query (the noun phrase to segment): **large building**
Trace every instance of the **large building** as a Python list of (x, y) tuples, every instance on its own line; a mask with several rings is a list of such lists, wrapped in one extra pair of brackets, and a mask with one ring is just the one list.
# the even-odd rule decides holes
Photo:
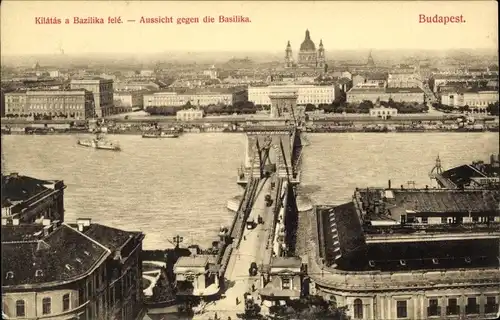
[(485, 90), (469, 89), (461, 89), (454, 91), (441, 94), (441, 104), (458, 108), (461, 107), (468, 106), (473, 109), (483, 110), (487, 108), (489, 104), (496, 103), (499, 101), (499, 95), (498, 91)]
[(172, 92), (158, 92), (150, 94), (145, 94), (143, 98), (144, 100), (143, 104), (145, 109), (149, 107), (178, 107), (183, 106), (189, 103), (193, 106), (197, 106), (202, 107), (212, 105), (233, 105), (236, 101), (236, 94), (228, 90), (216, 92), (217, 91), (207, 92), (194, 90), (182, 93)]
[(414, 88), (421, 87), (422, 83), (420, 77), (417, 73), (413, 71), (400, 70), (396, 70), (389, 73), (387, 81), (388, 87), (409, 88)]
[(91, 79), (77, 79), (71, 80), (70, 85), (71, 89), (84, 89), (93, 93), (94, 98), (95, 112), (98, 117), (102, 117), (112, 113), (113, 101), (113, 80), (110, 79), (95, 78)]
[(298, 59), (294, 61), (292, 49), (291, 45), (289, 40), (285, 52), (285, 68), (297, 68), (299, 72), (301, 68), (302, 69), (312, 71), (323, 71), (325, 67), (325, 52), (323, 44), (321, 39), (320, 41), (318, 49), (316, 49), (316, 45), (311, 39), (309, 30), (306, 30), (305, 34), (305, 38), (300, 47), (300, 50), (298, 54)]
[(71, 90), (39, 90), (17, 91), (9, 92), (5, 94), (5, 112), (6, 116), (34, 116), (65, 117), (71, 119), (87, 119), (94, 116), (94, 98), (91, 92), (83, 89), (73, 89)]
[(372, 81), (359, 84), (350, 89), (347, 93), (347, 102), (352, 103), (360, 103), (366, 100), (372, 101), (374, 104), (378, 101), (388, 101), (391, 99), (395, 102), (410, 102), (425, 103), (425, 95), (423, 90), (419, 88), (410, 88), (388, 87), (386, 81)]
[(21, 223), (32, 223), (40, 219), (47, 219), (64, 221), (64, 190), (66, 187), (63, 181), (59, 180), (41, 180), (34, 178), (20, 175), (17, 173), (10, 174), (1, 176), (2, 190), (2, 225), (17, 225)]
[(120, 106), (134, 108), (141, 108), (142, 110), (143, 104), (143, 99), (144, 91), (115, 91), (113, 94), (113, 98), (116, 104)]
[(59, 221), (44, 220), (41, 224), (26, 224), (7, 226), (2, 226), (2, 312), (9, 319), (56, 319), (105, 320), (109, 319), (124, 320), (135, 320), (142, 310), (142, 263), (140, 257), (144, 235), (139, 232), (128, 232), (93, 223), (88, 219), (81, 219), (74, 225), (66, 224)]
[(310, 292), (322, 295), (337, 306), (348, 306), (348, 314), (354, 319), (498, 319), (500, 292), (500, 255), (498, 250), (500, 243), (500, 191), (489, 189), (463, 190), (451, 189), (417, 189), (391, 188), (390, 183), (387, 189), (357, 189), (351, 202), (337, 206), (323, 206), (315, 208), (312, 219), (308, 222), (311, 227), (309, 231), (313, 236), (302, 254), (307, 261), (307, 272), (311, 280)]
[(304, 105), (311, 104), (315, 105), (326, 104), (331, 104), (340, 93), (339, 87), (335, 85), (322, 86), (312, 85), (278, 85), (274, 86), (248, 86), (248, 101), (252, 101), (255, 105), (270, 106), (271, 104), (271, 100), (269, 96), (276, 92), (280, 92), (284, 90), (289, 90), (294, 91), (298, 94), (297, 105)]

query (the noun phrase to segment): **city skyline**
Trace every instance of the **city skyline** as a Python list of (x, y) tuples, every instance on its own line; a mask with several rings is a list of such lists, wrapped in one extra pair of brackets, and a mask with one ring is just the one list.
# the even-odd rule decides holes
[[(295, 56), (308, 28), (316, 45), (322, 40), (327, 52), (331, 50), (409, 50), (413, 49), (428, 50), (479, 49), (496, 50), (498, 40), (497, 27), (498, 15), (493, 1), (455, 2), (316, 2), (312, 3), (298, 2), (268, 2), (262, 11), (262, 2), (224, 2), (222, 7), (213, 3), (147, 2), (74, 2), (70, 3), (38, 1), (15, 2), (5, 1), (1, 13), (2, 56), (18, 55), (59, 54), (63, 53), (67, 55), (94, 53), (110, 54), (117, 53), (153, 54), (163, 52), (225, 52), (254, 52), (258, 51), (275, 52), (284, 51), (289, 40)], [(229, 16), (236, 15), (248, 16), (252, 22), (229, 24), (175, 24), (175, 17), (196, 17), (213, 16), (216, 20), (219, 15)], [(418, 22), (419, 14), (463, 16), (466, 22), (458, 24), (423, 24)], [(119, 16), (124, 20), (124, 24), (64, 24), (64, 17), (72, 21), (75, 16), (83, 18), (94, 17), (105, 18)], [(174, 24), (139, 24), (140, 17), (174, 16)], [(62, 24), (35, 24), (35, 17), (56, 17), (63, 20)], [(136, 22), (125, 21), (133, 18)]]

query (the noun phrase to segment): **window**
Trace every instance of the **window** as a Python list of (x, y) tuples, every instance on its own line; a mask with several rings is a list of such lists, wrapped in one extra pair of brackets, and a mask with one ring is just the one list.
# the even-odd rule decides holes
[(447, 315), (457, 315), (460, 313), (460, 309), (457, 303), (457, 299), (455, 298), (449, 298), (448, 301), (447, 311)]
[(70, 296), (69, 294), (65, 294), (62, 299), (63, 303), (63, 311), (66, 311), (70, 309)]
[(291, 282), (289, 278), (283, 278), (282, 281), (282, 289), (290, 289), (291, 285)]
[(486, 298), (487, 300), (485, 306), (485, 313), (497, 313), (498, 311), (498, 305), (496, 302), (496, 297), (488, 297)]
[(427, 313), (428, 313), (428, 316), (436, 316), (440, 315), (440, 308), (438, 305), (438, 299), (430, 299)]
[(81, 286), (78, 291), (78, 305), (82, 305), (86, 300), (85, 299), (85, 287), (83, 286)]
[(476, 298), (468, 298), (465, 312), (467, 314), (475, 314), (479, 313), (479, 307), (477, 304)]
[(354, 318), (357, 319), (363, 319), (363, 307), (362, 300), (360, 299), (355, 299), (354, 302)]
[(421, 223), (426, 224), (428, 223), (428, 217), (422, 217), (421, 219)]
[(16, 316), (19, 317), (24, 317), (25, 315), (25, 301), (23, 300), (17, 300), (16, 303)]
[(51, 312), (51, 298), (47, 297), (42, 299), (42, 312), (45, 316), (45, 314), (50, 314)]
[(397, 318), (406, 318), (407, 316), (407, 301), (397, 301)]

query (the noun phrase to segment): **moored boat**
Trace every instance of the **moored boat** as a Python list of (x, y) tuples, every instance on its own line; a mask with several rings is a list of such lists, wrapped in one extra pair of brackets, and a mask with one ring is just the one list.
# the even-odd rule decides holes
[(91, 139), (82, 139), (78, 140), (78, 145), (91, 148), (104, 150), (117, 151), (121, 151), (121, 149), (119, 145), (115, 143), (105, 140), (102, 136), (98, 135), (95, 138)]

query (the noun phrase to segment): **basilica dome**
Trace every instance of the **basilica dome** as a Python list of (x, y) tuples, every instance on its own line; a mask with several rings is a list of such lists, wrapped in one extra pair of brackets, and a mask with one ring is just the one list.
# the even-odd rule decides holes
[(306, 30), (305, 39), (302, 43), (300, 47), (300, 51), (316, 51), (315, 45), (313, 41), (310, 38), (310, 34), (308, 30)]

